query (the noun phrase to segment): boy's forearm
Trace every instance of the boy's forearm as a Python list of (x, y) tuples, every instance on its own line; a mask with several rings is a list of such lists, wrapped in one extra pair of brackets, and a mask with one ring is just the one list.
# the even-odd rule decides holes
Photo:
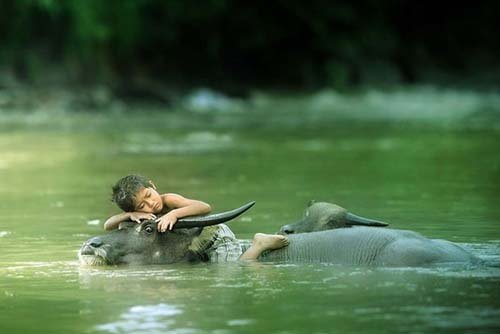
[(107, 230), (111, 230), (116, 229), (121, 222), (125, 221), (130, 219), (130, 213), (128, 212), (123, 212), (123, 213), (115, 215), (109, 218), (104, 224), (104, 229)]

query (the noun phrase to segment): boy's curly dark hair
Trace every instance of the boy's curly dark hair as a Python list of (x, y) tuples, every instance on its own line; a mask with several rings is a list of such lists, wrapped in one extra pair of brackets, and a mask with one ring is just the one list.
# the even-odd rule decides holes
[(112, 201), (116, 203), (122, 210), (126, 212), (130, 212), (135, 211), (135, 205), (134, 201), (137, 193), (142, 187), (150, 187), (150, 182), (146, 178), (140, 175), (127, 175), (119, 180), (112, 188)]

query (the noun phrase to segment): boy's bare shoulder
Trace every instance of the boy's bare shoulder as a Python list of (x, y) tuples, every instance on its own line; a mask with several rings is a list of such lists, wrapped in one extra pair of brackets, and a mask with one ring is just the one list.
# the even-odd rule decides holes
[(178, 205), (183, 204), (184, 201), (186, 201), (186, 198), (179, 194), (175, 193), (166, 193), (161, 195), (162, 198), (164, 203), (165, 204), (169, 207), (175, 207)]
[(176, 193), (165, 193), (160, 196), (165, 200), (172, 200), (179, 199), (183, 199), (185, 198), (181, 195)]

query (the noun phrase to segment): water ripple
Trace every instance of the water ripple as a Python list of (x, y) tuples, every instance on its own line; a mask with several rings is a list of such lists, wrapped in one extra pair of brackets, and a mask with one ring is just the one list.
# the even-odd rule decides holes
[(182, 314), (183, 312), (178, 306), (161, 303), (156, 305), (137, 305), (130, 308), (127, 312), (123, 313), (117, 321), (105, 324), (98, 325), (94, 328), (101, 331), (113, 333), (149, 333), (153, 334), (160, 333), (195, 333), (197, 330), (189, 328), (174, 329), (175, 321), (174, 316)]

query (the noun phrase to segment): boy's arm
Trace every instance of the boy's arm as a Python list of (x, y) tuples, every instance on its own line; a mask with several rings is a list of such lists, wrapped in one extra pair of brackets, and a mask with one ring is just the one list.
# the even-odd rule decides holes
[(168, 208), (172, 209), (167, 213), (171, 214), (175, 214), (177, 218), (207, 214), (211, 212), (211, 208), (210, 205), (202, 201), (191, 199), (186, 198), (178, 194), (170, 193), (164, 196), (163, 199)]
[(124, 212), (113, 216), (106, 220), (104, 224), (104, 229), (108, 231), (111, 230), (118, 228), (119, 224), (124, 221), (131, 220), (140, 223), (141, 218), (142, 219), (155, 219), (156, 217), (154, 214), (141, 212)]
[(157, 220), (159, 222), (158, 227), (159, 232), (163, 232), (167, 230), (171, 230), (173, 226), (179, 218), (190, 216), (195, 216), (200, 215), (207, 214), (211, 212), (211, 206), (205, 202), (197, 200), (189, 199), (177, 194), (171, 193), (162, 196), (163, 202), (169, 208), (173, 208), (169, 212)]

